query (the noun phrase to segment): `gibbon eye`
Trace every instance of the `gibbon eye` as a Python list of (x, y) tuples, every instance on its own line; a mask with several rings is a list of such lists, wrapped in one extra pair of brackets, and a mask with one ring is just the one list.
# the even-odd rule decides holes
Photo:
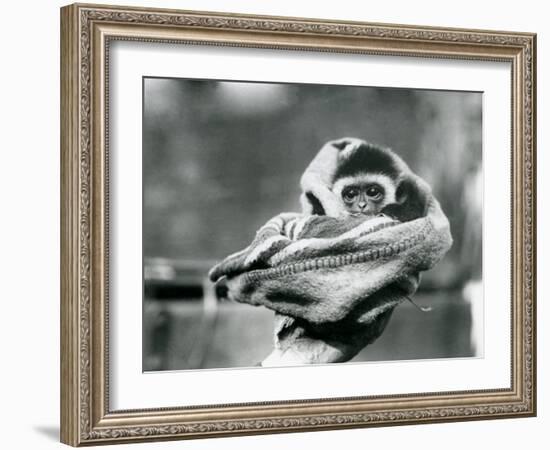
[(359, 194), (359, 189), (354, 187), (350, 187), (343, 190), (342, 195), (343, 198), (345, 202), (350, 202), (354, 201)]
[(376, 185), (372, 185), (367, 188), (366, 192), (367, 196), (373, 200), (378, 200), (382, 198), (383, 194), (383, 190), (380, 186)]

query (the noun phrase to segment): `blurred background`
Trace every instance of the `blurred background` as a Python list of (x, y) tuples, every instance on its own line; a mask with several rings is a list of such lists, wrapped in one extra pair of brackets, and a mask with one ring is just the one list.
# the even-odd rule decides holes
[(440, 264), (425, 274), (414, 300), (420, 305), (433, 307), (431, 312), (422, 312), (407, 302), (397, 307), (383, 335), (352, 361), (373, 361), (483, 356), (482, 251), (482, 93), (363, 87), (152, 78), (143, 78), (143, 243), (144, 265), (143, 330), (143, 371), (254, 366), (272, 351), (273, 314), (270, 310), (225, 301), (206, 276), (214, 263), (249, 244), (257, 229), (273, 216), (284, 211), (299, 211), (299, 179), (304, 169), (326, 141), (346, 136), (356, 137), (393, 148), (432, 188), (450, 221), (455, 245)]

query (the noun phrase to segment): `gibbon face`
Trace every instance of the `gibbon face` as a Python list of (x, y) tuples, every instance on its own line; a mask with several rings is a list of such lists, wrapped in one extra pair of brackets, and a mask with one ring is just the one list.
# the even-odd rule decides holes
[(341, 178), (336, 180), (333, 186), (333, 192), (340, 198), (347, 213), (354, 216), (374, 216), (380, 213), (385, 206), (396, 202), (396, 184), (394, 180), (387, 175), (379, 173), (359, 173), (354, 175)]

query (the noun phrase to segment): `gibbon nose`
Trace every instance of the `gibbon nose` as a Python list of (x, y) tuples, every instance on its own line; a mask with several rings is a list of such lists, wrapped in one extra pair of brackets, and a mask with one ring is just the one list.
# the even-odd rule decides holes
[(367, 202), (365, 201), (360, 201), (358, 204), (358, 205), (360, 209), (364, 209), (367, 205)]

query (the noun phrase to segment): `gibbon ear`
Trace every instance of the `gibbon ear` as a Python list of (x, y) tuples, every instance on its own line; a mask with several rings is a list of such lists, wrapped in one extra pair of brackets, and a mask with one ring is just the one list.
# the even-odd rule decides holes
[(407, 176), (400, 181), (396, 190), (396, 202), (388, 205), (383, 208), (381, 212), (402, 222), (411, 221), (425, 216), (427, 212), (428, 201), (429, 197), (429, 189), (411, 176)]

